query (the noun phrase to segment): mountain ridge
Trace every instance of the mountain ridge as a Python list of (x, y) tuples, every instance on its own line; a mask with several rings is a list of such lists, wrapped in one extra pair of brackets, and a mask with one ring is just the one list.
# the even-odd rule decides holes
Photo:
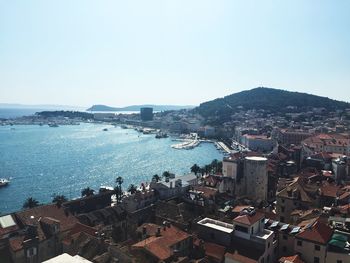
[(202, 103), (193, 110), (206, 118), (214, 117), (217, 116), (224, 119), (228, 119), (231, 115), (240, 109), (241, 107), (246, 110), (256, 109), (257, 110), (261, 109), (276, 112), (281, 112), (286, 111), (288, 106), (298, 107), (298, 109), (317, 108), (324, 108), (329, 111), (340, 109), (350, 108), (350, 103), (341, 101), (333, 100), (329, 98), (306, 93), (286, 91), (286, 90), (261, 87), (243, 91), (210, 101)]

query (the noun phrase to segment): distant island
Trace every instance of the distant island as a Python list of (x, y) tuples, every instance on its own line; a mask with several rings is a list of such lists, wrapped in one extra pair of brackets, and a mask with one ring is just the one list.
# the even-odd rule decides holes
[(167, 111), (172, 110), (191, 109), (195, 107), (196, 106), (184, 105), (186, 106), (174, 105), (153, 105), (149, 104), (151, 105), (135, 105), (123, 107), (112, 107), (104, 105), (94, 105), (86, 110), (89, 111), (139, 111), (143, 107), (152, 107), (154, 111)]

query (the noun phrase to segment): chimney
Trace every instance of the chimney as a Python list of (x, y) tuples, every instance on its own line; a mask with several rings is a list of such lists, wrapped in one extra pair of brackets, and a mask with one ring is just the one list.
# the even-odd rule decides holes
[(156, 236), (159, 237), (161, 236), (161, 228), (159, 227), (158, 226)]

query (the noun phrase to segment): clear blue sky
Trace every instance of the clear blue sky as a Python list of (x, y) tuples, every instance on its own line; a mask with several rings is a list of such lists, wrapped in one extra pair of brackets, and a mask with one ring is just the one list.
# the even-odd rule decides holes
[(194, 104), (258, 86), (263, 86), (310, 93), (350, 101), (350, 0), (326, 1), (299, 0), (285, 1), (232, 1), (207, 0), (110, 1), (66, 0), (54, 1), (0, 0), (0, 102), (34, 104), (58, 104), (87, 106), (99, 103), (117, 106), (145, 103), (166, 104)]

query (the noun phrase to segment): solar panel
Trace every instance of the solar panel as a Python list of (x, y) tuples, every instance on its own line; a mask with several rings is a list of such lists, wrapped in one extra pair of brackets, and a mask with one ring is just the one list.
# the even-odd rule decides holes
[(272, 223), (270, 227), (273, 228), (277, 226), (278, 226), (279, 222), (277, 221), (276, 221)]
[(295, 234), (299, 232), (301, 228), (299, 227), (294, 227), (290, 233), (293, 234)]
[(287, 230), (289, 226), (289, 224), (287, 224), (283, 225), (280, 229), (281, 230)]

